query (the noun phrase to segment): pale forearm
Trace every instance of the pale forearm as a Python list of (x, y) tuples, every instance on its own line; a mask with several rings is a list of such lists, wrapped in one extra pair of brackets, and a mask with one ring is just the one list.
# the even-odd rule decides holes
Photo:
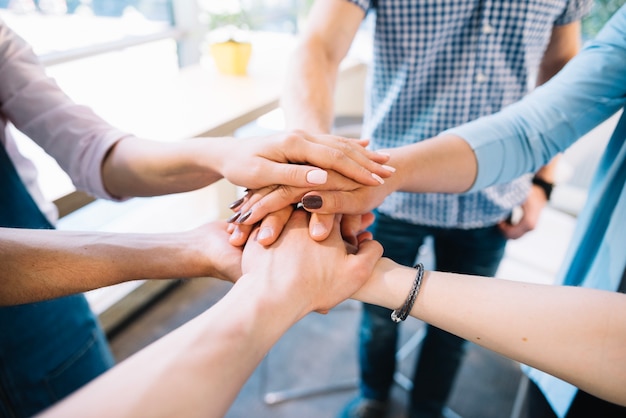
[(286, 114), (287, 125), (289, 129), (300, 129), (316, 133), (329, 133), (332, 127), (334, 116), (334, 95), (340, 63), (347, 54), (356, 33), (364, 17), (364, 11), (357, 5), (349, 2), (330, 0), (318, 0), (313, 4), (308, 17), (307, 27), (290, 63), (287, 75), (287, 84), (282, 99), (282, 106)]
[(313, 133), (329, 133), (332, 127), (334, 115), (334, 94), (339, 63), (332, 61), (324, 51), (320, 39), (311, 39), (299, 47), (292, 59), (288, 72), (286, 85), (281, 100), (281, 106), (285, 114), (288, 129), (300, 129)]
[(185, 235), (161, 234), (124, 234), (77, 232), (46, 230), (4, 229), (0, 233), (0, 258), (3, 267), (1, 272), (0, 305), (14, 304), (46, 299), (81, 292), (134, 279), (156, 279), (186, 277), (201, 272), (200, 258), (194, 248), (185, 242)]
[[(626, 295), (581, 288), (547, 286), (470, 276), (427, 271), (411, 315), (513, 359), (548, 372), (590, 392), (614, 402), (626, 404), (626, 368), (619, 367), (626, 359), (626, 330), (623, 326), (623, 320), (626, 316)], [(402, 305), (415, 276), (415, 270), (398, 265), (384, 258), (379, 264), (376, 276), (354, 296), (360, 300), (394, 309)]]
[(267, 289), (267, 281), (262, 277), (244, 277), (238, 281), (227, 295), (207, 311), (170, 334), (133, 356), (49, 411), (45, 416), (89, 416), (91, 410), (93, 414), (121, 417), (148, 416), (221, 417), (225, 414), (242, 386), (272, 346), (288, 328), (302, 316), (303, 308), (293, 297), (282, 300)]
[(119, 141), (106, 158), (102, 167), (103, 179), (106, 189), (114, 196), (121, 197), (144, 196), (154, 196), (188, 191), (197, 189), (208, 185), (222, 178), (219, 169), (220, 163), (227, 155), (227, 138), (196, 138), (183, 141), (170, 143), (145, 140), (132, 137)]
[(451, 135), (442, 135), (442, 136), (410, 145), (392, 149), (384, 150), (391, 154), (391, 158), (388, 164), (396, 168), (394, 176), (388, 180), (396, 191), (420, 193), (430, 192), (453, 193), (458, 193), (466, 191), (472, 186), (478, 170), (475, 154), (467, 142), (461, 138)]

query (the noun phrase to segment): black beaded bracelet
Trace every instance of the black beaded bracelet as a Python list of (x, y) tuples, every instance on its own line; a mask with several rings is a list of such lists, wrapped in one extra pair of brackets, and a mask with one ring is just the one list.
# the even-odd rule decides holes
[(422, 280), (424, 273), (424, 267), (422, 263), (417, 263), (414, 267), (417, 271), (412, 287), (406, 300), (402, 307), (392, 311), (391, 318), (394, 322), (398, 323), (405, 320), (408, 316), (414, 304), (421, 287)]

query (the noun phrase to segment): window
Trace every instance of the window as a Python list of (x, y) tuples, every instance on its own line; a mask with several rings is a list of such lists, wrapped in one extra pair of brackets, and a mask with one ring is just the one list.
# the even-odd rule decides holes
[[(53, 77), (65, 92), (76, 101), (90, 106), (105, 119), (114, 124), (120, 112), (119, 96), (111, 93), (121, 91), (139, 77), (157, 77), (160, 72), (178, 70), (177, 43), (179, 32), (172, 26), (173, 18), (170, 0), (152, 0), (148, 1), (126, 0), (110, 1), (106, 0), (78, 1), (38, 0), (1, 0), (0, 5), (0, 17), (15, 31), (29, 42), (47, 69), (48, 74)], [(29, 139), (14, 129), (14, 134), (21, 152), (34, 161), (40, 173), (40, 188), (48, 200), (55, 200), (74, 191), (74, 187), (69, 178), (50, 156)]]

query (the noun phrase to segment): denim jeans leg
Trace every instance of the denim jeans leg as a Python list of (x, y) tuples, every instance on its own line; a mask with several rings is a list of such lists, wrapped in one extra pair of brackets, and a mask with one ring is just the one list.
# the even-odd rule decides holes
[[(411, 396), (411, 417), (440, 417), (454, 384), (457, 372), (464, 356), (466, 343), (463, 339), (433, 326), (428, 326), (414, 374), (414, 384)], [(497, 226), (469, 230), (451, 229), (433, 229), (436, 270), (440, 271), (488, 276), (494, 276), (504, 253), (506, 240)]]
[(103, 332), (83, 295), (76, 295), (43, 302), (0, 308), (0, 416), (24, 417), (32, 416), (68, 395), (105, 371), (113, 365), (113, 359)]
[[(359, 357), (361, 376), (361, 395), (366, 398), (382, 401), (387, 400), (395, 371), (396, 363), (395, 359), (399, 326), (390, 319), (391, 310), (384, 308), (364, 303), (359, 334), (360, 338)], [(413, 225), (398, 221), (381, 214), (377, 213), (376, 220), (371, 229), (375, 239), (379, 241), (384, 247), (384, 255), (401, 264), (412, 265), (425, 236), (422, 230)]]

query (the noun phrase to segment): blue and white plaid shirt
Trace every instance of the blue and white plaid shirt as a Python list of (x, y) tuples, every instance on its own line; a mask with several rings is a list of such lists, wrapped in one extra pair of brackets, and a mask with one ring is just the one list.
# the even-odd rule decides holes
[[(591, 6), (592, 0), (425, 0), (421, 1), (399, 0), (349, 0), (365, 10), (375, 10), (374, 57), (368, 82), (369, 94), (366, 109), (363, 136), (371, 139), (374, 149), (398, 147), (435, 136), (444, 130), (492, 113), (522, 98), (532, 86), (554, 25), (563, 25), (581, 19)], [(378, 209), (393, 218), (416, 224), (440, 227), (469, 229), (492, 225), (506, 218), (513, 208), (525, 200), (530, 187), (529, 175), (509, 183), (490, 187), (479, 192), (463, 194), (419, 194), (399, 192), (391, 194)]]

